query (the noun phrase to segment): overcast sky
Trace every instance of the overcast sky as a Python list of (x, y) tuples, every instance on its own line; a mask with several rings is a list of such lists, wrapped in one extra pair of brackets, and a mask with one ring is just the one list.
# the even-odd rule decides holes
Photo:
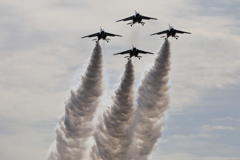
[[(55, 129), (59, 117), (64, 111), (64, 103), (68, 98), (71, 90), (77, 87), (88, 62), (89, 57), (95, 44), (91, 39), (81, 39), (82, 36), (98, 32), (101, 26), (108, 32), (122, 35), (124, 37), (112, 37), (109, 43), (101, 42), (104, 57), (105, 95), (102, 100), (103, 106), (110, 106), (113, 93), (119, 83), (126, 61), (122, 56), (112, 56), (115, 53), (130, 49), (133, 44), (142, 50), (157, 53), (164, 41), (160, 36), (148, 36), (153, 33), (168, 29), (169, 24), (180, 30), (191, 32), (191, 35), (180, 35), (179, 39), (169, 38), (171, 45), (171, 59), (170, 84), (171, 109), (166, 113), (167, 118), (157, 150), (153, 153), (151, 160), (165, 159), (170, 160), (182, 159), (189, 160), (240, 160), (240, 154), (240, 63), (240, 20), (240, 0), (171, 0), (167, 1), (151, 0), (133, 0), (126, 2), (114, 0), (90, 0), (86, 1), (80, 0), (0, 0), (0, 149), (0, 159), (5, 160), (41, 160), (46, 159), (47, 152), (51, 144), (55, 139)], [(155, 57), (151, 55), (144, 55), (140, 61), (133, 58), (136, 78), (135, 87), (137, 88), (145, 72), (153, 63)], [(134, 15), (134, 9), (144, 15), (158, 18), (158, 21), (150, 20), (143, 26), (137, 24), (131, 27), (124, 22), (117, 23), (114, 21)]]

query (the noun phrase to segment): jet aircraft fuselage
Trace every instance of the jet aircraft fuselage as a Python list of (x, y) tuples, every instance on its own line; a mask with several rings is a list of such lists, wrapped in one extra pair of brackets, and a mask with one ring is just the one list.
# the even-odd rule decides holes
[(176, 30), (173, 28), (171, 26), (167, 34), (168, 38), (170, 36), (175, 37), (176, 33)]
[(178, 39), (179, 36), (176, 35), (177, 33), (182, 34), (186, 33), (187, 34), (192, 34), (189, 32), (187, 32), (174, 29), (172, 26), (171, 27), (169, 23), (169, 29), (167, 30), (152, 34), (150, 35), (155, 35), (166, 34), (166, 36), (162, 36), (161, 38), (166, 37), (167, 38), (171, 36), (177, 39)]
[(101, 39), (108, 41), (107, 42), (111, 39), (107, 38), (107, 36), (111, 36), (115, 37), (113, 36), (123, 37), (120, 35), (114, 34), (106, 32), (100, 27), (100, 32), (96, 33), (86, 36), (85, 36), (81, 38), (92, 37), (97, 37), (97, 39), (92, 39), (95, 40), (97, 42)]
[(149, 17), (141, 15), (139, 12), (135, 11), (135, 15), (122, 19), (121, 19), (115, 22), (123, 21), (127, 21), (132, 20), (132, 22), (126, 24), (129, 25), (130, 23), (131, 26), (136, 23), (139, 23), (143, 25), (146, 23), (141, 21), (144, 19), (147, 20), (153, 19), (154, 20), (158, 20), (155, 18)]
[(142, 19), (141, 15), (138, 13), (137, 12), (133, 18), (133, 24), (137, 22), (137, 23), (141, 23)]
[(97, 35), (99, 41), (101, 39), (105, 40), (107, 36), (106, 32), (105, 32), (102, 28), (100, 32), (98, 32), (98, 37)]
[(141, 50), (138, 49), (133, 45), (132, 49), (128, 50), (118, 53), (117, 53), (113, 55), (124, 54), (129, 54), (129, 56), (125, 56), (124, 58), (128, 58), (129, 59), (134, 56), (135, 56), (135, 57), (140, 59), (142, 56), (137, 55), (140, 54), (153, 54), (153, 53)]
[(129, 55), (130, 53), (129, 57), (130, 55), (129, 59), (130, 58), (134, 56), (138, 58), (139, 56), (138, 55), (139, 53), (137, 48), (135, 47), (133, 47), (130, 52)]

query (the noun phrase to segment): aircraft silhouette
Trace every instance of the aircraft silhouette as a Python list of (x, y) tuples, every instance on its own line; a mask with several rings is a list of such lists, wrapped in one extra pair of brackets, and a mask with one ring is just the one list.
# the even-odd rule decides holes
[(170, 36), (174, 37), (175, 39), (176, 37), (176, 41), (177, 40), (179, 36), (176, 35), (177, 33), (182, 34), (186, 33), (187, 34), (192, 34), (189, 32), (187, 32), (174, 29), (173, 26), (172, 27), (169, 23), (169, 29), (167, 30), (152, 34), (149, 36), (155, 35), (166, 34), (166, 36), (162, 36), (161, 38), (167, 37), (164, 39), (166, 39)]
[(154, 20), (158, 20), (156, 18), (148, 17), (142, 15), (136, 11), (135, 10), (135, 15), (128, 17), (117, 21), (115, 22), (124, 21), (132, 20), (132, 22), (126, 24), (129, 25), (130, 23), (131, 26), (136, 23), (141, 23), (143, 25), (146, 23), (141, 21), (144, 19), (147, 20), (153, 19)]
[(107, 42), (111, 39), (107, 38), (107, 36), (111, 36), (116, 37), (114, 36), (123, 37), (120, 35), (114, 34), (106, 32), (100, 27), (100, 32), (89, 35), (83, 37), (81, 38), (92, 37), (97, 37), (97, 39), (94, 39), (93, 38), (93, 42), (95, 40), (96, 42), (96, 43), (101, 39), (108, 41)]
[(128, 58), (128, 60), (132, 57), (134, 56), (140, 59), (142, 56), (138, 56), (138, 54), (152, 54), (154, 53), (144, 51), (137, 49), (133, 44), (132, 49), (117, 53), (113, 54), (115, 55), (124, 54), (129, 54), (129, 56), (125, 56), (124, 58)]

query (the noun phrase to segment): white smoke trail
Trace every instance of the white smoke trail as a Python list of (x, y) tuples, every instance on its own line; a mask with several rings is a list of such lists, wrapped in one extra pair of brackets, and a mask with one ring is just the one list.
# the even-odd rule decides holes
[(166, 40), (156, 58), (154, 65), (150, 70), (145, 76), (138, 90), (137, 105), (136, 114), (134, 118), (134, 122), (132, 126), (134, 134), (135, 134), (133, 142), (130, 148), (129, 152), (131, 159), (138, 160), (147, 160), (152, 151), (154, 147), (161, 135), (161, 130), (163, 123), (158, 122), (164, 115), (164, 111), (168, 108), (169, 100), (167, 91), (169, 87), (167, 86), (168, 80), (168, 73), (170, 69), (170, 43)]
[(94, 114), (99, 103), (99, 97), (103, 94), (102, 77), (103, 79), (102, 70), (102, 51), (100, 45), (97, 43), (95, 47), (91, 56), (90, 61), (85, 74), (82, 78), (82, 82), (76, 92), (71, 91), (71, 95), (65, 107), (65, 114), (60, 118), (58, 126), (56, 130), (56, 140), (53, 147), (56, 150), (51, 150), (47, 160), (79, 160), (86, 159), (85, 154), (87, 147), (86, 143), (89, 137), (93, 135), (93, 127), (91, 123), (94, 117)]
[(115, 93), (116, 94), (113, 98), (113, 104), (111, 108), (104, 113), (103, 118), (100, 122), (97, 128), (97, 131), (94, 136), (96, 143), (92, 148), (91, 157), (94, 160), (126, 160), (127, 155), (127, 151), (130, 144), (132, 138), (130, 133), (128, 131), (128, 127), (130, 126), (134, 112), (134, 94), (133, 90), (134, 80), (134, 73), (133, 66), (131, 60), (129, 60), (126, 65), (125, 71), (123, 76), (119, 87)]

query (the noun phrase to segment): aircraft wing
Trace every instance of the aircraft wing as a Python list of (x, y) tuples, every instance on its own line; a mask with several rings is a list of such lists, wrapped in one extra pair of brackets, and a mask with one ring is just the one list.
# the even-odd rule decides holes
[(89, 37), (93, 37), (98, 36), (98, 33), (96, 33), (82, 37), (83, 38)]
[(154, 53), (143, 51), (138, 49), (138, 53), (145, 54), (152, 54)]
[(130, 53), (131, 51), (132, 50), (129, 50), (125, 51), (113, 54), (113, 55), (126, 54)]
[(176, 33), (184, 34), (184, 33), (188, 34), (192, 34), (190, 32), (186, 32), (178, 30), (174, 30), (176, 31)]
[(106, 32), (105, 32), (107, 36), (114, 36), (112, 37), (116, 36), (123, 37), (120, 35), (114, 34)]
[(141, 15), (142, 19), (151, 20), (149, 19), (157, 20), (157, 18), (155, 18), (144, 16)]
[(123, 19), (121, 19), (115, 22), (124, 21), (132, 20), (134, 16), (131, 16)]
[(151, 36), (154, 35), (158, 35), (167, 33), (169, 31), (167, 30), (159, 32), (149, 35)]

